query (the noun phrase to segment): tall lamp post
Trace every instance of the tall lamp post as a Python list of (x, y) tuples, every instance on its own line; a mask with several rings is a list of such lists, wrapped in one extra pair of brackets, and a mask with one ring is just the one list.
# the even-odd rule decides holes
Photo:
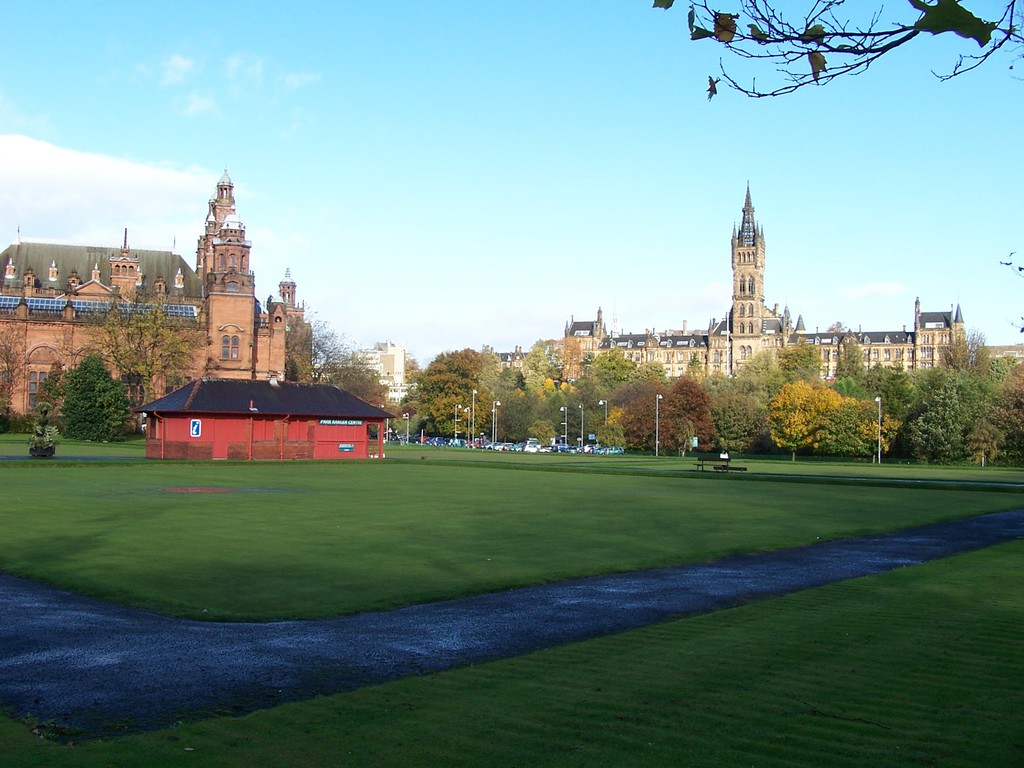
[(604, 416), (605, 414), (604, 423), (607, 427), (608, 419), (608, 401), (603, 399), (598, 402), (598, 406), (604, 406)]
[(476, 423), (475, 402), (478, 391), (474, 388), (472, 391), (472, 408), (470, 416), (470, 427), (467, 433), (468, 437), (475, 439), (476, 431)]
[(559, 410), (564, 414), (563, 423), (563, 443), (567, 448), (567, 430), (568, 412), (567, 407), (561, 406)]
[(492, 444), (496, 442), (497, 432), (497, 420), (496, 418), (497, 408), (502, 404), (498, 401), (494, 401), (492, 404)]
[(879, 395), (875, 400), (878, 405), (877, 437), (877, 461), (880, 466), (882, 453), (881, 440), (882, 416), (882, 399)]
[(454, 434), (454, 439), (457, 440), (458, 438), (458, 426), (459, 414), (463, 407), (460, 404), (455, 406)]
[(660, 454), (660, 402), (663, 398), (662, 394), (657, 394), (656, 399), (656, 430), (655, 434), (656, 454), (657, 458)]
[(581, 422), (580, 431), (580, 450), (582, 451), (585, 445), (584, 417), (584, 406), (582, 403), (579, 405)]
[(407, 412), (403, 414), (403, 417), (406, 421), (406, 446), (409, 442), (410, 432), (410, 414)]

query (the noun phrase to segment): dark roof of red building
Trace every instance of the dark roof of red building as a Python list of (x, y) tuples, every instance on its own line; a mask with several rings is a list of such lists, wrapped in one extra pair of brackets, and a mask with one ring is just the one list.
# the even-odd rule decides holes
[(203, 378), (195, 380), (163, 397), (134, 409), (138, 412), (153, 413), (204, 413), (282, 415), (342, 418), (391, 418), (392, 414), (334, 386), (250, 380), (232, 380)]

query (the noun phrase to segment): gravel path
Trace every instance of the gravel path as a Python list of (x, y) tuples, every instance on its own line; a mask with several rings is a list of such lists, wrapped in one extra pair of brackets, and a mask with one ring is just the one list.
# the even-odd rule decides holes
[(412, 675), (512, 656), (744, 602), (880, 572), (997, 544), (1024, 536), (1024, 509), (876, 535), (717, 561), (578, 580), (328, 620), (261, 623), (214, 623), (175, 619), (75, 595), (10, 576), (0, 575), (0, 703), (18, 717), (29, 715), (96, 736), (124, 727), (135, 730), (165, 727), (181, 719), (223, 712), (238, 714), (292, 700), (344, 691)]

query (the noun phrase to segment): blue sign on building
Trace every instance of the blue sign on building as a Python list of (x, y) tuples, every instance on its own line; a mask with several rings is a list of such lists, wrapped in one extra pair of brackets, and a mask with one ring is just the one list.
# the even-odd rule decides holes
[(190, 419), (190, 437), (195, 438), (201, 437), (201, 419)]

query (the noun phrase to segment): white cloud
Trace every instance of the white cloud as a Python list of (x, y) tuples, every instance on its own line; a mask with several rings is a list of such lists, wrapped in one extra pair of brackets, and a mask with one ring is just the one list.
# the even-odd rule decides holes
[(250, 53), (236, 53), (228, 58), (225, 64), (225, 70), (226, 78), (237, 87), (258, 87), (262, 84), (263, 62), (261, 58)]
[(300, 72), (287, 73), (279, 77), (280, 84), (287, 90), (295, 90), (320, 81), (321, 77), (320, 73)]
[(5, 212), (0, 242), (14, 242), (19, 228), (23, 239), (106, 246), (120, 244), (127, 226), (130, 245), (137, 248), (170, 249), (177, 242), (177, 252), (189, 255), (206, 214), (205, 205), (221, 172), (195, 168), (174, 169), (102, 155), (80, 152), (19, 135), (0, 135), (0, 209)]
[(191, 92), (188, 97), (183, 112), (187, 117), (194, 117), (211, 113), (216, 113), (217, 109), (217, 104), (214, 98), (208, 94), (200, 94), (196, 92)]
[(196, 70), (195, 60), (176, 54), (165, 61), (163, 67), (163, 79), (162, 81), (164, 85), (176, 85), (182, 83)]

